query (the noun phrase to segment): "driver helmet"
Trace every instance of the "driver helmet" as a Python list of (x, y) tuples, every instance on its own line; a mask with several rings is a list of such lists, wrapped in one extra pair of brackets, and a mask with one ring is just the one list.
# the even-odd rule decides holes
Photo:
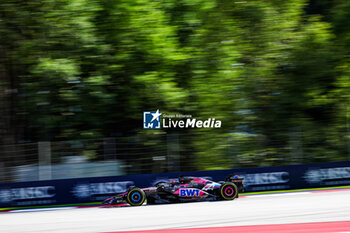
[(185, 183), (186, 179), (185, 179), (184, 175), (180, 175), (179, 178), (179, 182), (181, 183)]

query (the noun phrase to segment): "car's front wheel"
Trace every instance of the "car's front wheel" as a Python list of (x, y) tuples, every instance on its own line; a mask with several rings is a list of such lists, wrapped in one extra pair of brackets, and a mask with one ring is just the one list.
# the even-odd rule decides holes
[(141, 189), (137, 188), (132, 188), (128, 193), (126, 198), (128, 203), (132, 206), (141, 206), (144, 202), (146, 198), (146, 196), (144, 192)]

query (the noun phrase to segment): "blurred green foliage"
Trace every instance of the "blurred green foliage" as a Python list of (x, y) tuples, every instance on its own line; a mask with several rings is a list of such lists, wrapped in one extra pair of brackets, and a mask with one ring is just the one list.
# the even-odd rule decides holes
[[(137, 135), (141, 138), (160, 132), (142, 130), (142, 111), (159, 109), (163, 112), (188, 114), (201, 119), (213, 118), (220, 119), (223, 123), (221, 129), (210, 129), (182, 130), (177, 133), (192, 135), (184, 146), (192, 149), (185, 151), (183, 156), (201, 169), (229, 168), (235, 166), (260, 166), (346, 160), (350, 152), (349, 123), (350, 83), (349, 60), (350, 34), (350, 3), (345, 0), (332, 1), (276, 0), (236, 0), (40, 0), (1, 0), (0, 5), (0, 58), (1, 144), (48, 140), (75, 140), (114, 136), (124, 136)], [(96, 158), (93, 152), (87, 151), (88, 157)]]

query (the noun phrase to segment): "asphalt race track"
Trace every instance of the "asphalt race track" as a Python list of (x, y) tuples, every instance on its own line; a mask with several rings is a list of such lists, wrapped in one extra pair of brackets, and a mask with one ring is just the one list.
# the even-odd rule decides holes
[(0, 233), (6, 233), (19, 232), (23, 233), (28, 232), (34, 233), (43, 232), (47, 233), (60, 232), (68, 233), (73, 232), (111, 232), (128, 231), (161, 230), (155, 232), (237, 232), (350, 232), (350, 190), (341, 190), (291, 193), (248, 196), (231, 201), (209, 202), (164, 205), (133, 207), (93, 208), (66, 209), (43, 211), (8, 213), (0, 213)]

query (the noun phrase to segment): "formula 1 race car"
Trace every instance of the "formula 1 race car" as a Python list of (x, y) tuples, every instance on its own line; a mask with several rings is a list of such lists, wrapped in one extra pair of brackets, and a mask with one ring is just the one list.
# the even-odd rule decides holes
[(179, 176), (178, 181), (166, 182), (162, 181), (157, 183), (152, 187), (141, 189), (131, 185), (126, 192), (118, 194), (104, 201), (102, 204), (107, 205), (116, 205), (118, 204), (127, 203), (132, 206), (141, 206), (147, 199), (147, 204), (154, 204), (177, 203), (199, 201), (231, 200), (237, 198), (239, 193), (244, 191), (243, 186), (243, 179), (236, 175), (234, 176), (228, 176), (225, 181), (216, 182), (201, 178)]

